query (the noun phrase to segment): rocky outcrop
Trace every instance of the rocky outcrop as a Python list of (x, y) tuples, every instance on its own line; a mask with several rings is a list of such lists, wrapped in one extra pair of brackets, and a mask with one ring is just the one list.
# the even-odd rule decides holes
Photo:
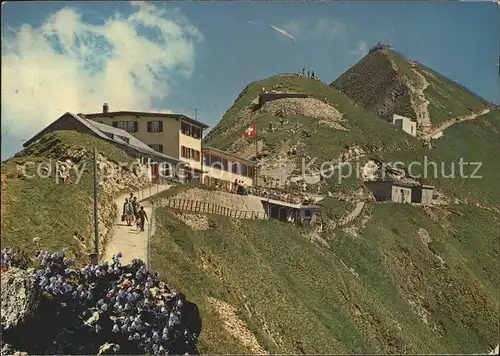
[(35, 279), (32, 270), (24, 270), (16, 268), (12, 268), (7, 271), (1, 273), (1, 326), (3, 331), (17, 326), (21, 322), (37, 308), (38, 303), (34, 286)]
[(282, 99), (279, 99), (265, 103), (262, 108), (258, 110), (257, 115), (268, 114), (280, 117), (289, 116), (301, 116), (319, 120), (336, 121), (340, 121), (343, 119), (343, 115), (334, 107), (320, 100), (313, 98), (286, 98)]

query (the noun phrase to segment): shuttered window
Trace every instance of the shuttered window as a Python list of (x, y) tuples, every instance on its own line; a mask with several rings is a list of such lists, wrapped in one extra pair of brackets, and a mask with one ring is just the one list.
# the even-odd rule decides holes
[(136, 121), (116, 121), (112, 123), (112, 126), (123, 130), (129, 133), (134, 133), (138, 132), (138, 122)]
[(147, 124), (147, 132), (156, 133), (163, 132), (163, 121), (148, 121)]
[(201, 158), (200, 151), (196, 150), (183, 146), (181, 146), (181, 157), (183, 158), (195, 160), (195, 161), (200, 162)]

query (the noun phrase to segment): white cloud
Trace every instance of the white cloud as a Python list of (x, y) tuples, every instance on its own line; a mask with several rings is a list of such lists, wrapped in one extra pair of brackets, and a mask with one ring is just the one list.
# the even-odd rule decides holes
[(352, 51), (350, 51), (351, 54), (356, 55), (361, 57), (365, 56), (368, 52), (369, 51), (367, 43), (363, 41), (357, 42), (356, 49)]
[(337, 19), (321, 18), (316, 23), (311, 32), (312, 35), (318, 37), (324, 36), (329, 37), (335, 37), (341, 34), (345, 31), (345, 25)]
[(203, 34), (178, 10), (164, 10), (150, 3), (133, 2), (134, 12), (126, 17), (117, 13), (99, 25), (93, 25), (85, 22), (77, 9), (65, 8), (48, 17), (41, 26), (35, 28), (25, 24), (19, 28), (2, 31), (2, 129), (18, 137), (28, 138), (65, 112), (98, 112), (104, 102), (108, 102), (112, 110), (153, 110), (153, 102), (167, 97), (175, 84), (173, 74), (190, 77), (194, 69), (195, 47), (198, 42), (203, 41)]

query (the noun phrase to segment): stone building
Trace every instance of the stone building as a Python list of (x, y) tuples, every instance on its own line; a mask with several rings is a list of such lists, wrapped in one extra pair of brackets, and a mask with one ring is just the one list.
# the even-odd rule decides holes
[(409, 118), (399, 115), (395, 114), (393, 115), (392, 124), (394, 125), (398, 128), (409, 134), (413, 136), (416, 136), (417, 131), (417, 127), (416, 122)]
[(429, 185), (415, 184), (392, 181), (368, 181), (364, 183), (371, 191), (376, 201), (382, 202), (385, 201), (389, 201), (399, 203), (413, 203), (427, 205), (432, 203), (434, 187)]

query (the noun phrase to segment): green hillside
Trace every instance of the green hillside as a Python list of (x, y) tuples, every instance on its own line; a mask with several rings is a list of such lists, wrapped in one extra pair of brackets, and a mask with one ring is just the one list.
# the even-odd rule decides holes
[[(499, 317), (497, 308), (499, 297), (496, 286), (498, 271), (497, 217), (488, 211), (465, 205), (453, 206), (451, 216), (443, 209), (431, 209), (431, 216), (424, 208), (395, 204), (374, 204), (366, 210), (371, 218), (363, 228), (357, 221), (358, 231), (356, 236), (340, 230), (321, 234), (330, 247), (321, 247), (311, 242), (307, 231), (276, 221), (239, 221), (216, 216), (207, 216), (209, 230), (193, 230), (166, 208), (157, 208), (157, 231), (152, 241), (152, 263), (175, 289), (182, 290), (199, 306), (204, 325), (200, 340), (200, 352), (205, 353), (248, 353), (243, 332), (235, 333), (227, 327), (228, 317), (210, 303), (211, 298), (224, 301), (235, 308), (237, 316), (255, 337), (259, 346), (273, 353), (474, 353), (496, 343), (498, 336), (494, 326)], [(165, 198), (177, 192), (162, 193)]]
[(389, 118), (396, 114), (416, 118), (416, 107), (411, 98), (411, 90), (423, 90), (423, 94), (428, 103), (427, 110), (432, 124), (437, 124), (449, 118), (468, 114), (480, 111), (489, 105), (486, 101), (463, 87), (425, 66), (415, 62), (411, 63), (404, 56), (389, 48), (375, 48), (360, 61), (350, 68), (330, 85), (346, 94), (362, 106), (382, 117)]
[[(262, 135), (261, 130), (267, 128), (270, 121), (277, 122), (279, 118), (272, 115), (266, 115), (255, 117), (259, 138), (264, 141), (265, 145), (277, 148), (283, 142), (294, 143), (300, 140), (306, 148), (304, 152), (321, 160), (330, 160), (339, 155), (345, 146), (359, 145), (368, 151), (381, 150), (397, 150), (401, 149), (410, 150), (414, 149), (421, 144), (411, 136), (398, 134), (395, 128), (359, 106), (355, 106), (347, 96), (319, 81), (292, 75), (284, 75), (276, 76), (249, 84), (239, 96), (233, 105), (225, 114), (217, 126), (213, 128), (204, 140), (204, 144), (221, 149), (228, 149), (236, 141), (242, 137), (244, 131), (250, 123), (241, 114), (261, 92), (262, 87), (270, 88), (274, 85), (282, 84), (282, 89), (298, 93), (307, 93), (311, 97), (321, 100), (327, 99), (336, 109), (342, 113), (346, 121), (341, 124), (349, 131), (341, 131), (323, 126), (317, 121), (304, 116), (292, 117), (286, 117), (292, 126), (295, 122), (303, 124), (304, 130), (314, 135), (310, 137), (293, 136), (284, 132), (268, 132)], [(365, 139), (368, 132), (371, 140)]]
[[(2, 224), (1, 243), (3, 248), (14, 248), (20, 255), (32, 257), (40, 249), (53, 251), (67, 247), (81, 261), (86, 260), (87, 251), (75, 236), (88, 247), (92, 248), (92, 238), (94, 229), (93, 220), (92, 148), (97, 148), (101, 154), (116, 162), (128, 162), (132, 159), (116, 147), (101, 140), (88, 135), (70, 131), (57, 131), (43, 136), (41, 140), (32, 144), (24, 151), (2, 164), (3, 187), (2, 192)], [(57, 184), (54, 170), (55, 161), (69, 159), (77, 160), (80, 167), (85, 167), (80, 181), (76, 184), (76, 175), (73, 176), (73, 184)], [(113, 197), (102, 192), (100, 196), (102, 206), (113, 205)], [(42, 169), (52, 164), (51, 172)], [(26, 176), (22, 171), (26, 167)], [(33, 242), (38, 236), (39, 242)]]
[[(432, 128), (449, 118), (483, 111), (489, 104), (466, 89), (426, 67), (408, 62), (403, 56), (390, 49), (373, 51), (329, 86), (318, 81), (291, 75), (279, 75), (249, 84), (205, 140), (205, 144), (250, 157), (254, 140), (242, 140), (243, 131), (253, 119), (257, 125), (259, 139), (268, 159), (283, 155), (289, 147), (298, 146), (298, 157), (287, 157), (288, 161), (298, 160), (306, 154), (320, 161), (335, 159), (355, 146), (365, 151), (359, 162), (361, 167), (370, 160), (389, 163), (401, 160), (406, 168), (413, 162), (436, 164), (425, 176), (423, 168), (413, 167), (411, 174), (420, 175), (419, 182), (435, 185), (437, 192), (447, 198), (448, 204), (428, 207), (394, 204), (370, 204), (348, 229), (324, 230), (319, 235), (328, 247), (313, 242), (307, 232), (276, 221), (254, 222), (230, 222), (219, 217), (208, 216), (210, 229), (203, 231), (192, 230), (168, 211), (161, 210), (161, 227), (154, 242), (157, 265), (174, 274), (173, 283), (197, 296), (205, 321), (211, 325), (224, 323), (207, 301), (209, 297), (220, 298), (235, 307), (259, 341), (271, 353), (476, 353), (499, 344), (497, 327), (499, 295), (496, 287), (498, 274), (499, 188), (497, 173), (500, 111), (495, 110), (469, 121), (456, 123), (445, 129), (441, 138), (431, 140), (432, 146), (393, 127), (385, 119), (394, 113), (416, 117), (415, 90), (420, 89), (425, 98)], [(254, 107), (255, 100), (262, 91), (262, 87), (307, 94), (336, 108), (344, 118), (339, 123), (345, 130), (326, 127), (316, 119), (306, 115), (275, 115)], [(218, 333), (210, 332), (201, 337), (205, 353), (215, 352), (216, 348), (241, 350), (242, 342), (220, 327)], [(340, 184), (335, 177), (320, 182), (321, 191), (353, 193), (363, 186), (362, 178), (354, 176)], [(323, 214), (334, 221), (353, 208), (325, 198)], [(175, 266), (159, 260), (169, 248), (186, 260), (176, 275)], [(461, 177), (459, 163), (482, 162), (476, 178), (470, 177), (477, 165), (464, 166)], [(207, 255), (216, 266), (216, 272), (202, 268)], [(272, 132), (267, 129), (270, 122), (279, 129)], [(280, 119), (287, 123), (282, 130), (278, 123)], [(184, 279), (187, 275), (196, 277), (188, 283)], [(302, 127), (294, 133), (287, 128)], [(347, 159), (355, 165), (357, 159)], [(225, 340), (215, 344), (214, 339)], [(428, 83), (424, 90), (423, 79)]]

